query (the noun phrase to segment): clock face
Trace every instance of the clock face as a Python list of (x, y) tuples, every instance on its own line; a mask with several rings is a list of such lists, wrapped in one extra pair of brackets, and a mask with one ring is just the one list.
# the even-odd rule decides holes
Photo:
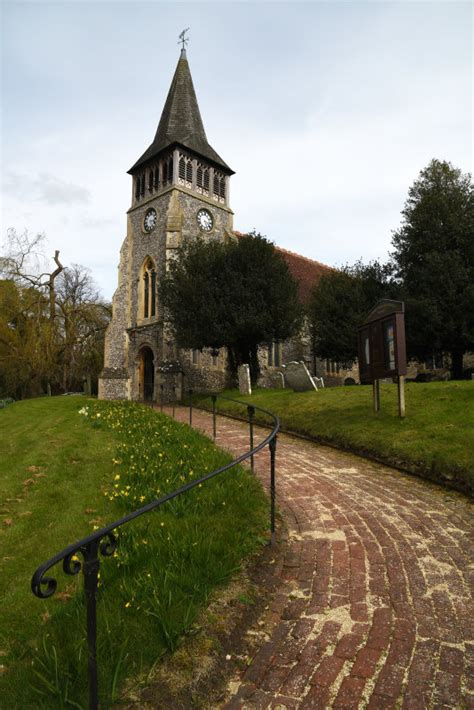
[(155, 209), (151, 208), (146, 211), (143, 225), (146, 232), (151, 232), (155, 226), (157, 221), (157, 214)]
[(203, 231), (208, 232), (212, 230), (213, 224), (213, 218), (210, 212), (206, 209), (200, 209), (197, 214), (197, 221), (199, 228)]

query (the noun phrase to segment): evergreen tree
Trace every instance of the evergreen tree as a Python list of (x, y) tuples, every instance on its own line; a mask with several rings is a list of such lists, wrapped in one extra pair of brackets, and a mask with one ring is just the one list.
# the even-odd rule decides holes
[(178, 345), (184, 348), (200, 349), (204, 347), (228, 349), (231, 370), (235, 371), (240, 364), (249, 363), (253, 382), (258, 378), (258, 346), (273, 340), (285, 340), (296, 332), (300, 323), (301, 309), (297, 294), (297, 286), (283, 258), (269, 241), (258, 234), (254, 233), (226, 242), (197, 240), (189, 241), (179, 249), (178, 258), (172, 262), (168, 273), (161, 281), (159, 289), (160, 299)]
[(352, 266), (347, 265), (339, 270), (335, 269), (321, 277), (313, 290), (308, 313), (311, 329), (314, 354), (318, 357), (336, 361), (346, 366), (350, 366), (358, 356), (358, 329), (369, 311), (379, 299), (389, 296), (388, 269), (375, 261), (365, 265), (360, 261)]
[(450, 354), (452, 375), (454, 379), (462, 377), (463, 353), (474, 349), (474, 193), (470, 175), (463, 173), (446, 161), (432, 160), (410, 188), (402, 214), (404, 219), (400, 228), (394, 232), (393, 243), (395, 250), (393, 254), (395, 276), (401, 285), (406, 308), (407, 344), (409, 356), (422, 360), (438, 350)]

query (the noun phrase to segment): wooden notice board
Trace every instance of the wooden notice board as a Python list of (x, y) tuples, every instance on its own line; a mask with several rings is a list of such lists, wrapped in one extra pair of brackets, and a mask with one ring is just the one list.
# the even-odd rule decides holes
[(400, 416), (404, 416), (404, 378), (407, 372), (407, 368), (404, 311), (404, 302), (384, 299), (376, 304), (359, 328), (358, 333), (359, 366), (361, 384), (374, 384), (374, 409), (378, 412), (380, 405), (378, 380), (388, 378), (398, 378)]

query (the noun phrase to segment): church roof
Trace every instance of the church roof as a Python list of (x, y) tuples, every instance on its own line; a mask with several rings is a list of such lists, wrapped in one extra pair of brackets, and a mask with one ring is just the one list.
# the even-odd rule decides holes
[(155, 137), (152, 143), (128, 172), (132, 173), (146, 162), (173, 145), (178, 144), (194, 152), (220, 167), (227, 173), (234, 174), (231, 169), (208, 143), (199, 108), (186, 55), (186, 51), (183, 49), (180, 56), (164, 107)]
[(304, 305), (308, 305), (310, 301), (312, 289), (322, 276), (334, 270), (332, 268), (322, 263), (276, 246), (276, 251), (282, 255), (286, 262), (289, 270), (291, 274), (297, 282), (298, 286), (298, 293), (300, 300)]
[[(310, 301), (312, 289), (323, 275), (333, 271), (333, 268), (322, 263), (308, 258), (288, 250), (275, 246), (276, 251), (281, 254), (285, 261), (291, 274), (297, 283), (299, 299), (303, 305), (308, 305)], [(233, 234), (238, 238), (245, 236), (240, 232), (234, 231)]]

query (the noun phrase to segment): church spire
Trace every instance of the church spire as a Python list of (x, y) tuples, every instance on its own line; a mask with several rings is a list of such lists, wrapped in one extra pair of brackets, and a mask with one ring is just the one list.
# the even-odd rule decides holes
[(227, 174), (234, 173), (208, 143), (199, 108), (194, 88), (184, 45), (183, 45), (175, 72), (156, 133), (154, 140), (145, 152), (128, 172), (132, 173), (149, 160), (158, 156), (161, 152), (175, 144), (182, 146), (224, 169)]

